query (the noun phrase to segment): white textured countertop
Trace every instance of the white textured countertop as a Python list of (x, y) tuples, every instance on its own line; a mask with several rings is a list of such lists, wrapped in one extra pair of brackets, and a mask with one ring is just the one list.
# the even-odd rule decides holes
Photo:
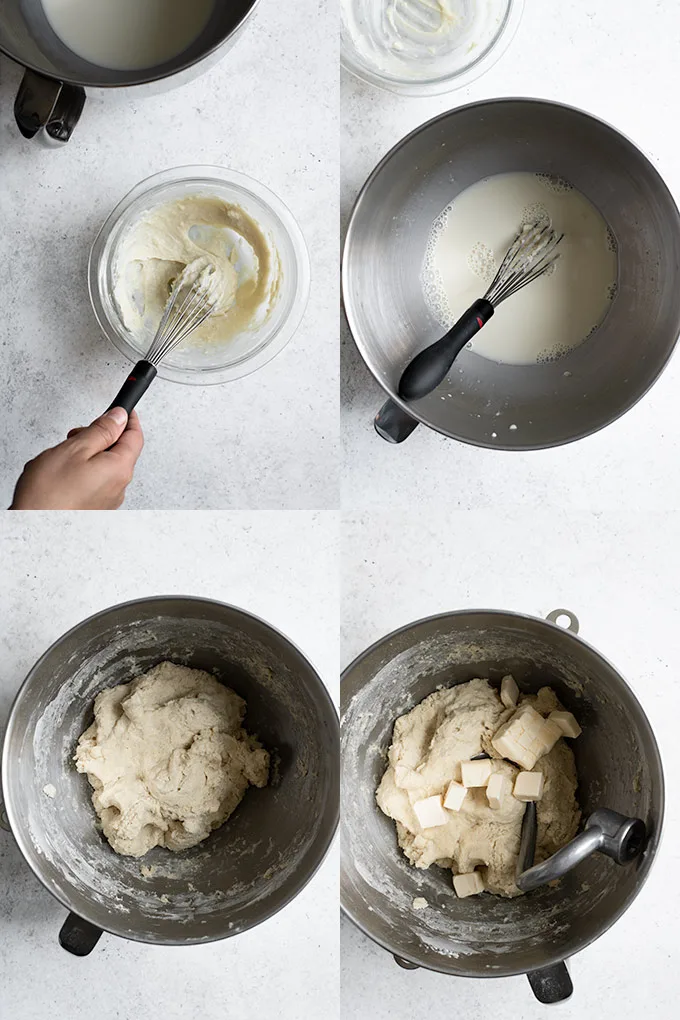
[[(432, 99), (402, 98), (360, 83), (347, 74), (342, 74), (342, 210), (345, 223), (360, 187), (379, 160), (405, 135), (440, 112), (472, 101), (507, 96), (535, 97), (558, 101), (590, 111), (626, 133), (645, 151), (679, 200), (680, 196), (680, 148), (676, 129), (678, 93), (676, 75), (680, 12), (677, 4), (661, 0), (630, 3), (612, 0), (526, 0), (523, 20), (512, 44), (491, 71), (466, 89)], [(668, 475), (680, 459), (680, 433), (676, 426), (676, 396), (680, 383), (680, 357), (676, 356), (651, 392), (623, 418), (595, 436), (561, 449), (530, 453), (507, 453), (471, 448), (421, 427), (401, 446), (390, 446), (374, 434), (372, 419), (386, 396), (368, 372), (344, 326), (342, 415), (345, 462), (343, 485), (345, 507), (383, 507), (391, 501), (403, 506), (442, 501), (453, 507), (488, 508), (511, 500), (532, 510), (552, 506), (618, 508), (623, 498), (629, 507), (655, 508), (668, 498)]]
[[(296, 643), (315, 665), (335, 699), (337, 692), (337, 528), (326, 514), (234, 513), (227, 522), (221, 514), (180, 512), (159, 520), (157, 514), (136, 514), (113, 518), (103, 513), (5, 515), (0, 524), (0, 738), (12, 699), (31, 665), (63, 632), (94, 612), (128, 599), (160, 594), (196, 594), (236, 604), (272, 623)], [(175, 1020), (274, 1017), (281, 1020), (337, 1017), (338, 981), (337, 848), (335, 844), (318, 872), (296, 899), (273, 918), (234, 938), (204, 946), (156, 948), (105, 935), (87, 959), (74, 958), (58, 946), (57, 935), (66, 913), (31, 873), (9, 833), (0, 827), (0, 1016), (5, 1020), (45, 1020), (50, 1016), (87, 1020)]]
[(306, 317), (285, 351), (256, 374), (223, 386), (187, 387), (158, 379), (139, 407), (147, 443), (126, 503), (126, 509), (187, 508), (321, 509), (337, 502), (338, 281), (337, 22), (326, 0), (263, 0), (230, 53), (205, 75), (179, 89), (144, 98), (131, 89), (90, 97), (70, 143), (57, 151), (20, 138), (11, 112), (22, 72), (0, 55), (0, 371), (5, 385), (0, 410), (0, 505), (7, 506), (24, 461), (63, 438), (68, 428), (89, 422), (106, 408), (124, 379), (128, 364), (101, 334), (88, 302), (86, 270), (89, 247), (106, 216), (134, 185), (155, 172), (183, 164), (219, 164), (245, 173), (263, 182), (289, 206), (304, 232), (312, 260), (312, 291)]
[(680, 656), (680, 552), (676, 541), (680, 520), (678, 513), (641, 518), (636, 514), (598, 515), (560, 511), (536, 515), (502, 507), (473, 513), (430, 509), (418, 518), (396, 511), (389, 516), (390, 528), (369, 511), (345, 519), (343, 536), (344, 612), (341, 654), (344, 667), (366, 647), (395, 629), (429, 615), (459, 609), (502, 609), (543, 617), (556, 608), (569, 608), (580, 620), (580, 636), (595, 647), (629, 681), (655, 732), (664, 765), (667, 799), (662, 845), (646, 885), (624, 916), (596, 942), (569, 963), (575, 990), (570, 1002), (548, 1008), (535, 1002), (526, 978), (486, 980), (452, 978), (427, 971), (402, 971), (387, 953), (343, 919), (342, 940), (343, 1020), (409, 1020), (414, 1016), (539, 1020), (551, 1016), (572, 1020), (598, 1016), (599, 1020), (668, 1019), (677, 1014), (678, 991), (677, 946), (680, 941), (680, 920), (677, 904), (680, 828), (676, 792), (680, 783), (680, 751), (677, 738), (678, 699), (677, 666)]

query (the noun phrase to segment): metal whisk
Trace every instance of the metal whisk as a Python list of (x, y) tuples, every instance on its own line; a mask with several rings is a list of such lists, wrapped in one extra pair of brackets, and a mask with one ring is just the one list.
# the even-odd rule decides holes
[(221, 287), (218, 269), (208, 260), (201, 258), (189, 264), (174, 283), (159, 325), (146, 357), (138, 362), (109, 407), (123, 407), (129, 414), (146, 391), (157, 374), (157, 369), (163, 359), (184, 341), (214, 312), (221, 295)]
[(408, 365), (400, 379), (399, 394), (404, 400), (420, 399), (434, 390), (446, 377), (456, 357), (492, 316), (500, 303), (547, 272), (560, 256), (556, 249), (564, 235), (557, 235), (546, 218), (522, 228), (511, 245), (485, 295), (473, 303), (443, 338), (423, 350)]

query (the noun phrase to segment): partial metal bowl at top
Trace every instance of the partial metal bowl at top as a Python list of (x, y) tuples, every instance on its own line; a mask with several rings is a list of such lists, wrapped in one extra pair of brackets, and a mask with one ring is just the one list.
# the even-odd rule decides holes
[[(21, 852), (37, 877), (71, 914), (62, 944), (82, 947), (82, 923), (140, 942), (180, 945), (212, 941), (240, 933), (269, 918), (297, 895), (315, 873), (330, 845), (338, 820), (338, 717), (321, 678), (301, 652), (275, 628), (241, 609), (202, 598), (168, 596), (144, 599), (112, 607), (82, 622), (57, 641), (33, 667), (17, 696), (10, 715), (3, 751), (2, 782), (7, 816)], [(73, 757), (79, 735), (91, 722), (94, 697), (103, 689), (127, 681), (166, 659), (211, 672), (247, 701), (246, 726), (272, 754), (270, 784), (263, 789), (250, 788), (232, 817), (198, 846), (176, 854), (159, 847), (139, 859), (117, 855), (98, 831), (88, 778), (74, 770)], [(54, 798), (45, 794), (45, 787), (55, 788)]]
[(177, 85), (189, 80), (226, 53), (235, 41), (260, 0), (232, 0), (228, 3), (216, 3), (208, 21), (200, 35), (177, 55), (155, 66), (122, 70), (96, 65), (75, 53), (57, 36), (47, 17), (41, 0), (4, 0), (0, 6), (0, 51), (27, 69), (18, 94), (14, 110), (17, 123), (24, 137), (34, 137), (42, 128), (51, 142), (67, 142), (78, 121), (85, 101), (85, 88), (106, 89), (134, 86), (138, 88), (168, 81)]
[(222, 199), (242, 207), (260, 226), (278, 255), (281, 277), (271, 312), (262, 324), (221, 343), (198, 344), (189, 339), (161, 362), (158, 371), (160, 377), (181, 383), (201, 385), (231, 381), (252, 373), (273, 359), (288, 343), (300, 324), (308, 301), (310, 282), (309, 256), (302, 232), (292, 214), (280, 199), (262, 184), (236, 171), (214, 166), (187, 166), (164, 171), (140, 183), (120, 202), (107, 219), (94, 242), (90, 256), (88, 275), (92, 306), (102, 331), (122, 354), (135, 364), (148, 350), (123, 322), (114, 297), (118, 245), (140, 218), (160, 205), (198, 194)]
[[(399, 442), (420, 422), (449, 437), (477, 446), (507, 450), (545, 449), (578, 440), (605, 427), (627, 411), (650, 389), (673, 353), (680, 328), (680, 214), (671, 193), (653, 165), (633, 143), (609, 125), (584, 112), (560, 104), (530, 99), (504, 99), (477, 103), (451, 110), (422, 125), (393, 148), (371, 174), (358, 198), (349, 224), (343, 258), (343, 298), (350, 329), (364, 361), (390, 400), (393, 425), (379, 430), (384, 437)], [(420, 276), (432, 223), (463, 190), (490, 176), (514, 172), (539, 172), (566, 179), (598, 209), (614, 235), (618, 251), (618, 290), (604, 321), (590, 338), (557, 361), (527, 366), (496, 362), (467, 349), (457, 358), (447, 379), (429, 396), (407, 404), (396, 395), (402, 371), (418, 351), (440, 338), (443, 330), (425, 300)]]

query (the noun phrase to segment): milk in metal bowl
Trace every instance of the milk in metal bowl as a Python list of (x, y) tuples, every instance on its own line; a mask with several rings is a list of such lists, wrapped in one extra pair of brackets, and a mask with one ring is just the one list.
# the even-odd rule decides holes
[(616, 292), (618, 272), (617, 246), (611, 230), (599, 211), (582, 193), (560, 178), (538, 173), (517, 172), (491, 176), (462, 191), (434, 221), (428, 240), (420, 279), (427, 306), (446, 332), (474, 301), (483, 296), (521, 225), (549, 218), (557, 234), (565, 234), (559, 246), (560, 258), (548, 272), (505, 300), (469, 346), (473, 352), (496, 362), (529, 365), (557, 360), (587, 340), (603, 322)]
[(215, 0), (111, 0), (42, 0), (42, 5), (48, 22), (59, 39), (78, 56), (98, 66), (116, 70), (136, 70), (158, 66), (180, 54), (197, 39), (206, 27), (215, 8)]

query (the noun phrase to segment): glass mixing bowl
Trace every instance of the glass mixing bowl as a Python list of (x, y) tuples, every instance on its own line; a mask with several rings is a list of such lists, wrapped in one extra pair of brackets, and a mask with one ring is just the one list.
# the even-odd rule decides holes
[(284, 203), (259, 182), (229, 169), (211, 166), (187, 166), (165, 171), (143, 181), (126, 196), (106, 220), (92, 247), (88, 271), (91, 302), (102, 331), (124, 356), (134, 363), (144, 357), (148, 348), (147, 342), (133, 335), (123, 322), (114, 297), (116, 263), (120, 243), (142, 216), (162, 204), (195, 195), (217, 197), (238, 205), (258, 223), (278, 255), (281, 268), (281, 282), (270, 313), (262, 324), (220, 343), (192, 344), (191, 339), (164, 359), (157, 371), (160, 377), (177, 382), (200, 385), (230, 381), (247, 375), (262, 367), (284, 348), (300, 324), (308, 300), (310, 281), (309, 255), (301, 230)]
[[(346, 69), (365, 81), (397, 93), (414, 96), (438, 95), (466, 85), (489, 69), (507, 48), (518, 28), (525, 0), (341, 0), (341, 60)], [(449, 47), (446, 26), (449, 17), (454, 19), (452, 27), (456, 32), (456, 38)]]

